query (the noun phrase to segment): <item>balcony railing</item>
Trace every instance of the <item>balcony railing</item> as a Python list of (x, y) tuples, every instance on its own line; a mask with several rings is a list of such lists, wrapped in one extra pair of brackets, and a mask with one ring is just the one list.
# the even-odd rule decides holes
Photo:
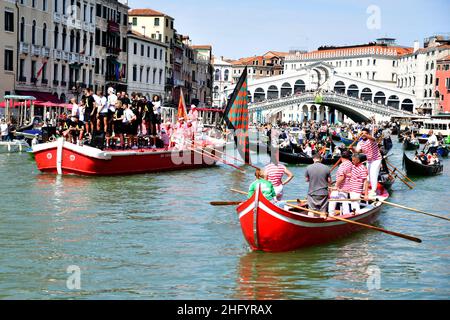
[(50, 49), (45, 47), (43, 47), (42, 50), (42, 56), (47, 57), (47, 58), (50, 57)]
[(62, 56), (63, 60), (68, 61), (69, 61), (69, 53), (65, 52), (62, 52)]
[(60, 60), (62, 57), (62, 52), (60, 50), (54, 49), (53, 52), (53, 57), (56, 59)]
[(114, 47), (108, 47), (106, 48), (106, 52), (109, 56), (110, 55), (118, 56), (120, 54), (121, 50), (120, 48)]
[(33, 45), (32, 44), (32, 48), (31, 51), (32, 55), (39, 56), (41, 55), (41, 48), (37, 46)]
[(19, 52), (21, 54), (29, 54), (30, 50), (30, 45), (26, 43), (22, 43), (22, 42), (20, 43)]
[(54, 18), (53, 18), (55, 23), (61, 23), (62, 19), (62, 17), (60, 13), (58, 13), (54, 12)]
[(69, 63), (78, 63), (80, 62), (80, 58), (78, 54), (74, 53), (70, 53), (69, 56)]

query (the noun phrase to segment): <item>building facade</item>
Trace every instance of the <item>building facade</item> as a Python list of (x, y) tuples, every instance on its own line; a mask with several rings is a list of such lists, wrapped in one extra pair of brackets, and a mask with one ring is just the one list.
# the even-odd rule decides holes
[(449, 55), (441, 59), (437, 60), (436, 77), (436, 82), (435, 95), (438, 101), (437, 113), (450, 113), (450, 55)]
[(0, 55), (2, 58), (0, 62), (0, 101), (3, 101), (4, 95), (14, 93), (15, 80), (17, 68), (17, 53), (18, 55), (17, 46), (17, 11), (15, 1), (11, 0), (0, 1), (0, 21), (2, 22), (0, 25), (0, 35), (2, 43), (2, 51)]
[(157, 41), (164, 43), (167, 47), (167, 48), (164, 54), (165, 66), (165, 70), (164, 72), (166, 76), (165, 83), (165, 100), (173, 100), (174, 78), (174, 51), (176, 30), (174, 28), (174, 19), (166, 14), (150, 9), (133, 9), (129, 11), (129, 20), (132, 30), (140, 33)]
[(289, 53), (283, 52), (269, 51), (263, 55), (259, 56), (244, 58), (231, 62), (233, 69), (232, 73), (233, 83), (236, 83), (239, 79), (246, 66), (248, 71), (248, 79), (258, 79), (275, 76), (281, 75), (285, 72), (284, 67), (285, 58)]
[(128, 73), (127, 77), (128, 81), (128, 91), (131, 92), (141, 93), (151, 99), (155, 95), (164, 96), (165, 88), (166, 71), (165, 54), (168, 46), (161, 42), (134, 31), (128, 31)]
[(222, 57), (213, 57), (212, 67), (214, 71), (213, 78), (213, 91), (212, 96), (213, 104), (212, 102), (213, 107), (223, 107), (226, 103), (227, 99), (225, 95), (225, 91), (233, 85), (233, 66), (231, 62), (226, 60)]
[(194, 51), (194, 57), (196, 64), (196, 75), (194, 79), (197, 85), (197, 92), (196, 94), (198, 101), (199, 106), (203, 107), (206, 106), (212, 106), (212, 90), (213, 92), (212, 83), (213, 72), (212, 61), (212, 46), (208, 45), (195, 45), (191, 47)]

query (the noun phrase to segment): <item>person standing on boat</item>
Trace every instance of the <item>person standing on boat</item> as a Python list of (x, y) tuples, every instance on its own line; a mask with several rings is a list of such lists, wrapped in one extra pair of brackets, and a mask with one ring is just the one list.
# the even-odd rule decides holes
[[(283, 164), (279, 163), (279, 154), (278, 150), (275, 152), (271, 153), (272, 157), (272, 162), (267, 165), (264, 169), (268, 181), (270, 181), (273, 185), (276, 193), (276, 197), (277, 201), (281, 201), (283, 194), (283, 186), (290, 182), (294, 177), (291, 171), (288, 170)], [(287, 179), (283, 182), (282, 179), (285, 174), (287, 175)]]
[[(350, 197), (352, 200), (356, 199), (360, 199), (363, 193), (366, 200), (368, 199), (368, 182), (367, 180), (369, 172), (365, 165), (362, 163), (366, 160), (366, 156), (362, 154), (357, 154), (355, 153), (352, 157), (352, 161), (353, 165), (351, 171), (349, 185)], [(360, 209), (360, 200), (350, 202), (352, 211), (356, 214)]]
[(8, 125), (4, 119), (2, 119), (1, 122), (0, 127), (1, 137), (1, 141), (8, 141), (9, 134)]
[(248, 193), (248, 198), (251, 198), (256, 190), (258, 185), (260, 186), (261, 190), (262, 193), (267, 200), (271, 201), (275, 199), (276, 197), (276, 193), (274, 187), (270, 181), (266, 180), (266, 178), (265, 174), (262, 170), (258, 168), (255, 173), (256, 180), (250, 185)]
[[(349, 194), (350, 190), (350, 179), (353, 166), (351, 159), (351, 153), (347, 150), (342, 152), (341, 158), (342, 160), (338, 168), (336, 176), (336, 183), (335, 188), (330, 195), (330, 199), (336, 200), (341, 199), (348, 199)], [(336, 205), (338, 201), (329, 201), (328, 211), (330, 216), (335, 215), (335, 211)], [(342, 212), (345, 215), (350, 213), (349, 207), (349, 203), (344, 201), (345, 202), (341, 202)]]
[(363, 152), (367, 158), (368, 167), (369, 175), (369, 181), (371, 186), (371, 190), (369, 194), (370, 197), (375, 197), (377, 188), (379, 174), (382, 162), (382, 158), (380, 150), (376, 139), (370, 133), (370, 129), (364, 128), (361, 132), (361, 140), (354, 149), (358, 153)]
[(430, 130), (429, 133), (429, 137), (427, 141), (426, 146), (428, 146), (428, 150), (427, 153), (432, 154), (437, 152), (438, 144), (438, 140), (436, 136), (433, 131), (434, 130)]
[(331, 184), (331, 180), (330, 169), (325, 165), (321, 163), (322, 157), (318, 154), (313, 156), (314, 163), (306, 168), (305, 176), (306, 180), (309, 184), (309, 188), (307, 198), (308, 207), (313, 210), (320, 211), (326, 213), (328, 212), (328, 189)]

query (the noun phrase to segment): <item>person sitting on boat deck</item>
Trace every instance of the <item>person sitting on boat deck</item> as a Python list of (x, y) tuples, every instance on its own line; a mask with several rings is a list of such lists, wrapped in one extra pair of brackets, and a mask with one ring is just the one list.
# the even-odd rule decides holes
[[(349, 182), (349, 194), (351, 199), (360, 199), (362, 194), (364, 193), (364, 198), (368, 201), (368, 170), (363, 163), (366, 159), (366, 155), (354, 153), (352, 157), (352, 162), (353, 164)], [(360, 209), (360, 201), (353, 201), (350, 203), (352, 212), (357, 214)], [(377, 189), (374, 189), (375, 195)]]
[[(271, 153), (271, 161), (264, 169), (268, 181), (270, 181), (273, 185), (276, 193), (276, 197), (277, 201), (281, 201), (283, 194), (283, 186), (290, 182), (294, 177), (291, 171), (288, 170), (284, 165), (279, 162), (279, 153), (277, 149), (276, 151)], [(283, 182), (282, 179), (285, 174), (287, 175), (287, 179)]]
[(305, 176), (306, 180), (309, 184), (309, 188), (307, 196), (307, 203), (309, 208), (313, 210), (320, 211), (326, 213), (328, 212), (328, 189), (331, 183), (331, 179), (330, 170), (327, 166), (321, 163), (322, 159), (320, 155), (316, 154), (313, 158), (314, 163), (306, 168)]
[(68, 122), (67, 120), (67, 124), (68, 128), (67, 130), (63, 132), (63, 135), (66, 140), (75, 144), (79, 141), (81, 143), (84, 133), (85, 126), (83, 122), (79, 120), (79, 116), (74, 114)]
[(428, 150), (427, 153), (431, 154), (436, 153), (438, 146), (438, 141), (436, 135), (435, 135), (433, 130), (430, 130), (428, 139), (426, 143), (426, 146), (428, 146)]
[[(351, 173), (353, 166), (351, 159), (351, 153), (347, 150), (342, 152), (341, 157), (342, 161), (338, 168), (336, 175), (336, 184), (332, 191), (329, 198), (335, 200), (340, 199), (348, 199), (349, 194), (350, 190), (350, 181)], [(328, 208), (329, 215), (331, 216), (335, 215), (335, 211), (336, 207), (338, 201), (330, 201)], [(349, 202), (343, 201), (345, 202), (341, 202), (342, 214), (346, 215), (350, 213)]]
[(429, 165), (439, 165), (440, 161), (437, 153), (433, 153), (433, 155), (429, 156), (429, 162), (428, 160)]
[(271, 201), (276, 200), (276, 193), (273, 185), (270, 181), (266, 180), (266, 177), (264, 171), (258, 168), (257, 170), (256, 168), (255, 174), (256, 180), (250, 185), (248, 194), (248, 198), (251, 198), (256, 190), (258, 185), (260, 186), (261, 190), (262, 193), (267, 200)]
[(413, 159), (413, 161), (417, 163), (422, 164), (422, 161), (420, 159), (418, 154), (416, 153)]
[(428, 159), (426, 155), (422, 150), (418, 155), (418, 157), (420, 161), (423, 165), (428, 165)]
[(352, 148), (358, 153), (360, 152), (364, 153), (367, 158), (368, 167), (369, 175), (369, 181), (371, 185), (371, 190), (369, 196), (374, 197), (376, 196), (376, 192), (378, 182), (378, 178), (382, 162), (382, 158), (380, 150), (376, 139), (370, 134), (370, 130), (368, 128), (364, 128), (361, 133), (361, 137), (362, 141), (359, 141), (356, 148)]
[(306, 143), (305, 148), (304, 146), (303, 151), (308, 157), (312, 157), (312, 150), (311, 145), (310, 143)]

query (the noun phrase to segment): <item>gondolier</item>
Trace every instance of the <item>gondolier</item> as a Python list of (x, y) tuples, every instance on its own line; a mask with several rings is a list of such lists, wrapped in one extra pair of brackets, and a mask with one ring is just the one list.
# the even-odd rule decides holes
[(428, 146), (428, 150), (427, 153), (431, 154), (436, 153), (438, 145), (439, 145), (438, 140), (436, 136), (433, 131), (434, 130), (430, 130), (428, 139), (426, 143), (426, 146)]
[(325, 165), (321, 163), (321, 156), (317, 154), (313, 156), (314, 164), (307, 167), (305, 174), (306, 181), (309, 183), (309, 188), (307, 198), (308, 207), (313, 210), (320, 211), (326, 213), (328, 212), (328, 189), (331, 183), (330, 169)]
[(361, 133), (361, 140), (354, 149), (357, 153), (361, 152), (364, 153), (367, 158), (368, 167), (369, 175), (369, 180), (371, 187), (369, 197), (375, 197), (376, 195), (377, 183), (382, 161), (382, 157), (378, 145), (377, 141), (370, 133), (370, 129), (364, 128)]
[[(368, 185), (367, 181), (368, 175), (368, 170), (363, 163), (366, 157), (365, 155), (359, 154), (354, 154), (352, 157), (352, 161), (353, 165), (351, 171), (349, 184), (350, 198), (355, 199), (360, 199), (362, 194), (364, 194), (364, 197), (367, 198)], [(351, 201), (351, 208), (354, 213), (359, 213), (360, 209), (360, 201)], [(374, 190), (376, 191), (376, 187)]]
[[(279, 151), (271, 153), (272, 162), (265, 167), (264, 171), (267, 176), (267, 180), (270, 181), (273, 185), (276, 193), (276, 197), (279, 202), (282, 198), (283, 194), (283, 186), (288, 183), (293, 179), (293, 175), (283, 164), (279, 163)], [(282, 179), (285, 174), (287, 175), (287, 179), (283, 182)]]
[[(330, 195), (330, 199), (336, 200), (337, 199), (348, 199), (349, 194), (350, 190), (350, 181), (351, 173), (353, 165), (351, 161), (351, 156), (350, 152), (346, 150), (347, 151), (342, 152), (342, 161), (338, 169), (336, 176), (336, 181), (335, 190), (332, 191)], [(328, 211), (330, 216), (334, 216), (337, 203), (339, 203), (336, 201), (329, 202)], [(345, 202), (341, 202), (342, 214), (346, 215), (350, 213), (349, 203), (344, 201)]]

